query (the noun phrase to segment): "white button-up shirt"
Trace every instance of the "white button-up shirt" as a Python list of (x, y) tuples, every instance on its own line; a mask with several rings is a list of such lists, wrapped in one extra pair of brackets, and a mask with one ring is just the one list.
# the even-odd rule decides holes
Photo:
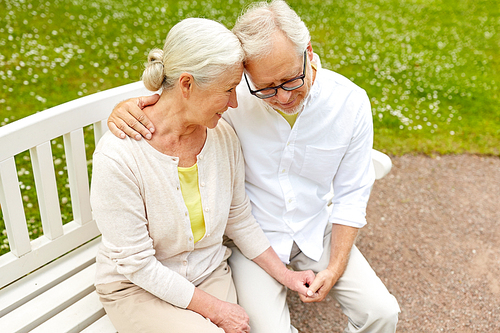
[[(325, 228), (328, 222), (360, 228), (366, 224), (366, 206), (375, 177), (371, 160), (373, 137), (372, 115), (369, 100), (365, 91), (341, 75), (319, 67), (319, 58), (317, 74), (303, 108), (292, 129), (285, 119), (267, 104), (250, 94), (244, 82), (237, 87), (239, 108), (226, 111), (224, 118), (235, 128), (242, 145), (246, 167), (246, 189), (251, 201), (254, 215), (282, 261), (288, 263), (294, 240), (303, 253), (314, 260), (319, 260), (323, 251), (323, 239)], [(329, 211), (325, 198), (333, 186), (334, 193), (333, 206)]]

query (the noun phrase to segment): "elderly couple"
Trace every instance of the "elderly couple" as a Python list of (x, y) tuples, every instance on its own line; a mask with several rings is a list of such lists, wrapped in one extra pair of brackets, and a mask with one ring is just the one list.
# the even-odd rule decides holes
[[(287, 288), (298, 292), (303, 303), (321, 301), (331, 292), (348, 318), (347, 332), (395, 332), (399, 309), (396, 299), (391, 295), (354, 244), (357, 232), (366, 223), (365, 211), (374, 176), (371, 163), (372, 123), (369, 99), (364, 91), (342, 76), (322, 68), (318, 56), (313, 53), (308, 30), (296, 13), (282, 0), (256, 4), (239, 18), (232, 32), (214, 21), (192, 18), (181, 21), (169, 31), (163, 50), (151, 50), (142, 79), (146, 87), (162, 94), (121, 102), (109, 118), (110, 131), (102, 138), (94, 155), (91, 200), (95, 218), (102, 233), (102, 243), (97, 258), (96, 289), (111, 321), (119, 332), (252, 332), (265, 333), (298, 332), (291, 324), (286, 297)], [(332, 208), (328, 208), (323, 198), (333, 185), (335, 195)]]

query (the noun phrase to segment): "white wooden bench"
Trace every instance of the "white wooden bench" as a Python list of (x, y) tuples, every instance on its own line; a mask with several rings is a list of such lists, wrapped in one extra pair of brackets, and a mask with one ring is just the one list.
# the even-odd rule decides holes
[[(11, 251), (0, 257), (0, 333), (15, 332), (116, 332), (99, 301), (93, 284), (95, 271), (95, 257), (100, 239), (98, 230), (92, 216), (89, 198), (89, 179), (83, 128), (92, 124), (96, 143), (107, 130), (106, 120), (113, 107), (119, 102), (131, 97), (151, 94), (140, 81), (81, 98), (29, 116), (0, 128), (0, 203)], [(43, 229), (43, 235), (34, 240), (30, 240), (14, 156), (29, 150), (30, 154)], [(61, 215), (51, 144), (52, 139), (63, 137), (74, 220), (63, 225)], [(377, 179), (386, 175), (391, 167), (390, 157), (374, 150), (373, 158)]]

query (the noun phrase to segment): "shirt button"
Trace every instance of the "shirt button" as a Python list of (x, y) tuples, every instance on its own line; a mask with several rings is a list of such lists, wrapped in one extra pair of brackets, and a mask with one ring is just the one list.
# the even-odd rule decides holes
[(284, 168), (281, 172), (281, 173), (285, 173), (286, 170)]
[(188, 216), (188, 212), (185, 212), (185, 216)]
[(205, 186), (205, 182), (201, 182), (201, 186), (204, 187)]
[(193, 237), (189, 237), (189, 241), (193, 241)]
[(205, 235), (207, 236), (205, 237), (210, 237), (210, 233), (209, 233)]
[(209, 208), (207, 206), (204, 210), (206, 211), (204, 212), (208, 212), (209, 210)]
[(290, 203), (294, 200), (291, 199), (289, 199), (288, 202)]
[(197, 157), (199, 158), (197, 159), (202, 160), (203, 158), (203, 156), (201, 155)]
[(187, 266), (188, 263), (185, 259), (183, 262), (183, 266)]
[(178, 186), (175, 188), (178, 190), (180, 190), (180, 187)]

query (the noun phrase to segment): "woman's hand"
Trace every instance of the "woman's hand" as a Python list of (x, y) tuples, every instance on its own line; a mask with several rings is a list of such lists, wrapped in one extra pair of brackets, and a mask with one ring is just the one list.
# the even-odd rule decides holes
[(113, 134), (118, 137), (123, 139), (127, 135), (136, 139), (139, 140), (143, 137), (150, 140), (154, 131), (154, 126), (143, 111), (145, 107), (156, 103), (159, 98), (159, 94), (153, 94), (155, 95), (129, 99), (116, 105), (108, 119), (108, 127)]
[(250, 332), (249, 317), (241, 306), (231, 303), (223, 301), (205, 292), (198, 288), (195, 288), (194, 294), (190, 303), (187, 308), (202, 315), (220, 328), (224, 329), (225, 333), (246, 333)]
[(310, 270), (306, 271), (297, 271), (297, 272), (289, 270), (280, 260), (273, 248), (269, 247), (268, 249), (252, 260), (256, 263), (275, 279), (280, 283), (292, 290), (297, 291), (301, 297), (308, 297), (314, 296), (314, 292), (308, 288), (313, 282), (315, 278), (314, 272)]
[(246, 333), (250, 332), (249, 320), (248, 316), (242, 307), (236, 304), (221, 301), (219, 309), (216, 316), (213, 321), (217, 326), (223, 329), (227, 333)]
[(302, 271), (292, 271), (288, 270), (288, 272), (284, 278), (282, 283), (288, 288), (297, 292), (298, 292), (301, 298), (312, 297), (314, 294), (309, 287), (312, 285), (315, 279), (315, 275), (312, 270)]

